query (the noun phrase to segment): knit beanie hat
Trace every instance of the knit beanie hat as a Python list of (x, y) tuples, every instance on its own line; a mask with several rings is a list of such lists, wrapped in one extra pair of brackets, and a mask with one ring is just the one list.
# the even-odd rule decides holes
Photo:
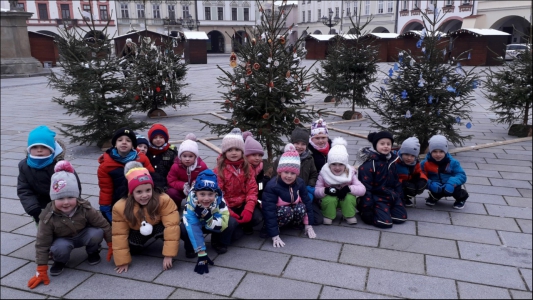
[(178, 151), (178, 157), (180, 157), (183, 152), (189, 152), (193, 153), (196, 157), (199, 157), (198, 145), (196, 141), (196, 137), (194, 133), (188, 133), (185, 138), (185, 139), (180, 145)]
[(156, 135), (160, 134), (161, 135), (162, 135), (165, 141), (165, 143), (168, 143), (169, 139), (168, 129), (162, 124), (158, 123), (152, 125), (148, 132), (149, 141), (152, 142)]
[(144, 136), (140, 135), (136, 135), (137, 146), (138, 145), (144, 144), (148, 146), (150, 145), (150, 144), (148, 140)]
[(128, 188), (129, 194), (132, 194), (135, 188), (140, 185), (150, 183), (153, 187), (154, 184), (149, 172), (140, 162), (134, 161), (126, 163), (124, 169), (124, 173), (126, 178), (128, 182)]
[(402, 154), (410, 154), (416, 157), (418, 157), (420, 152), (420, 144), (418, 138), (414, 137), (411, 137), (407, 139), (402, 143), (399, 153)]
[(135, 149), (137, 146), (137, 138), (133, 130), (132, 130), (125, 127), (118, 129), (114, 134), (112, 138), (112, 146), (115, 147), (116, 145), (116, 143), (119, 137), (124, 136), (128, 136), (130, 139), (132, 143), (132, 147)]
[(331, 144), (332, 146), (329, 152), (328, 153), (327, 163), (330, 164), (335, 163), (339, 163), (343, 164), (348, 167), (349, 165), (349, 156), (346, 148), (347, 146), (347, 142), (344, 138), (340, 137), (336, 137)]
[(195, 191), (206, 190), (215, 192), (219, 195), (222, 195), (222, 192), (218, 185), (217, 176), (212, 170), (208, 169), (204, 170), (205, 171), (200, 172), (196, 179), (195, 186), (194, 184), (194, 189)]
[(379, 141), (380, 140), (385, 138), (391, 140), (391, 144), (395, 143), (394, 142), (394, 139), (391, 133), (387, 131), (383, 131), (379, 132), (373, 132), (368, 135), (367, 139), (371, 142), (374, 149), (378, 148), (376, 146)]
[(311, 138), (317, 136), (328, 136), (328, 131), (326, 122), (321, 118), (312, 123), (311, 128), (311, 135), (310, 133)]
[(243, 134), (243, 139), (245, 140), (244, 149), (244, 156), (246, 156), (254, 154), (259, 154), (264, 155), (264, 152), (262, 146), (259, 142), (254, 139), (252, 133), (249, 131), (245, 131)]
[(51, 200), (56, 200), (61, 198), (70, 197), (80, 197), (80, 190), (78, 185), (78, 181), (74, 173), (74, 169), (69, 161), (63, 160), (57, 163), (54, 168), (54, 173), (51, 178), (50, 195)]
[(448, 153), (448, 142), (445, 136), (441, 135), (435, 135), (430, 138), (429, 143), (429, 151), (430, 153), (434, 151), (435, 150), (441, 150), (445, 152), (446, 153)]
[(225, 135), (222, 141), (221, 150), (223, 154), (231, 148), (235, 148), (240, 149), (243, 153), (244, 151), (244, 141), (241, 130), (238, 128), (234, 128), (231, 132)]
[(277, 174), (285, 171), (294, 173), (299, 176), (300, 172), (300, 157), (293, 144), (289, 143), (284, 147), (284, 152), (280, 158), (277, 169)]
[(291, 136), (291, 143), (302, 142), (303, 142), (306, 144), (308, 143), (309, 139), (309, 132), (299, 127), (297, 127), (292, 131)]
[(34, 129), (30, 132), (28, 137), (27, 150), (29, 154), (31, 147), (39, 145), (44, 146), (50, 149), (53, 154), (55, 150), (55, 139), (56, 133), (49, 129), (47, 126), (41, 125)]

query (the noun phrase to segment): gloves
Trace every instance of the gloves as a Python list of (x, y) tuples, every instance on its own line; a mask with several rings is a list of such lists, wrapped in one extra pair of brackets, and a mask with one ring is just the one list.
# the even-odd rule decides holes
[(445, 183), (442, 187), (444, 191), (445, 192), (451, 195), (452, 194), (453, 194), (455, 187), (451, 184)]
[(247, 223), (251, 221), (252, 217), (253, 214), (248, 210), (244, 209), (241, 214), (241, 220), (237, 219), (238, 223)]
[(113, 254), (112, 242), (109, 242), (107, 243), (108, 247), (107, 259), (108, 263), (110, 261)]
[(344, 186), (342, 189), (338, 190), (337, 194), (338, 199), (342, 201), (350, 191), (350, 190), (349, 186)]
[(325, 187), (325, 191), (324, 189), (325, 194), (332, 196), (337, 196), (338, 192), (339, 191), (335, 188), (331, 187)]
[(241, 218), (242, 217), (237, 214), (232, 211), (234, 210), (228, 209), (230, 213), (230, 216), (234, 218), (235, 218), (238, 222)]
[(429, 185), (428, 189), (432, 192), (438, 194), (442, 192), (442, 185), (439, 183), (435, 181), (432, 181)]
[(196, 214), (207, 222), (212, 218), (211, 210), (200, 205), (197, 205), (194, 210)]
[(183, 191), (184, 195), (188, 195), (190, 190), (190, 187), (188, 183), (185, 183), (183, 187)]
[(198, 256), (198, 260), (194, 270), (197, 273), (201, 275), (205, 273), (209, 273), (208, 265), (214, 265), (213, 261), (207, 256), (207, 253), (203, 254), (199, 254)]
[(101, 212), (107, 220), (111, 223), (112, 219), (112, 209), (110, 205), (100, 205), (100, 210)]
[(313, 239), (316, 238), (316, 234), (313, 229), (311, 225), (305, 225), (305, 231), (309, 238)]
[(277, 236), (273, 237), (272, 236), (273, 243), (273, 247), (284, 247), (285, 245), (285, 244), (280, 238), (278, 234)]
[(417, 196), (416, 195), (416, 188), (415, 184), (409, 181), (404, 181), (402, 184), (403, 190), (405, 195), (411, 197)]
[(35, 276), (31, 278), (28, 282), (28, 286), (30, 289), (34, 289), (36, 287), (42, 282), (46, 285), (50, 284), (50, 280), (47, 273), (48, 269), (48, 265), (38, 265), (37, 268), (37, 272)]

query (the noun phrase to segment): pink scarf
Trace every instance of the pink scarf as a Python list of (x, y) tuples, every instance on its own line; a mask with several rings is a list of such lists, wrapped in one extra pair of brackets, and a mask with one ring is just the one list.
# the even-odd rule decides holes
[(263, 169), (263, 162), (261, 162), (261, 163), (256, 166), (255, 166), (251, 164), (250, 163), (251, 169), (253, 172), (254, 177), (258, 177), (257, 176)]

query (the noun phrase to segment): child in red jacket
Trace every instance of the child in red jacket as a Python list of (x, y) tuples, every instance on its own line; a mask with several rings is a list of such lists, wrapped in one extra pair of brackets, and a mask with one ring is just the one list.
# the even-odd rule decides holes
[[(244, 157), (244, 141), (240, 129), (236, 128), (222, 139), (222, 152), (217, 161), (217, 166), (214, 170), (218, 177), (218, 182), (228, 206), (231, 217), (236, 219), (243, 231), (248, 233), (253, 232), (253, 226), (258, 225), (262, 219), (262, 213), (257, 209), (255, 209), (257, 203), (258, 187), (254, 174), (248, 162)], [(234, 240), (238, 238), (240, 234), (236, 234)], [(225, 230), (235, 230), (235, 228), (229, 228)], [(230, 241), (222, 243), (227, 245)]]
[(186, 135), (185, 139), (181, 144), (178, 150), (178, 154), (167, 176), (168, 186), (167, 194), (173, 199), (180, 210), (183, 208), (182, 202), (187, 196), (190, 190), (194, 185), (198, 174), (208, 168), (207, 166), (199, 156), (198, 146), (196, 141), (196, 137), (192, 132)]
[(399, 180), (402, 184), (403, 196), (403, 202), (406, 207), (412, 207), (413, 203), (412, 199), (423, 192), (427, 185), (427, 176), (422, 172), (418, 158), (420, 150), (420, 144), (418, 138), (414, 137), (410, 137), (403, 142), (400, 149), (397, 153), (399, 159), (396, 162), (396, 170)]

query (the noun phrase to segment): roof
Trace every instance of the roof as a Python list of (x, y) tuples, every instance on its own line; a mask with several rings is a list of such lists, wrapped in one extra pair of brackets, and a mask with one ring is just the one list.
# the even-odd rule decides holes
[(396, 33), (369, 33), (364, 36), (368, 36), (371, 35), (377, 37), (378, 39), (382, 39), (382, 38), (386, 39), (391, 38), (389, 39), (396, 38), (400, 35)]
[[(398, 37), (410, 35), (420, 36), (422, 31), (414, 30), (410, 30), (402, 34), (398, 35)], [(446, 33), (438, 31), (434, 31), (436, 32), (436, 34), (440, 33), (441, 37), (446, 37)], [(428, 31), (426, 34), (426, 36), (428, 32), (429, 33)]]
[(42, 33), (33, 31), (28, 31), (28, 33), (30, 33), (40, 35), (54, 39), (56, 38), (54, 36)]
[(113, 37), (115, 38), (113, 39), (117, 39), (123, 37), (132, 35), (136, 35), (144, 32), (148, 32), (164, 36), (168, 36), (169, 35), (157, 32), (150, 30), (139, 30), (141, 31), (137, 31), (129, 32), (125, 34)]
[(461, 33), (467, 33), (474, 34), (480, 36), (499, 35), (510, 35), (510, 34), (505, 32), (493, 29), (486, 29), (468, 28), (462, 28), (450, 34), (455, 35)]
[(328, 41), (332, 38), (336, 36), (337, 35), (333, 35), (329, 34), (327, 35), (317, 34), (310, 34), (307, 36), (315, 39), (319, 41)]
[(209, 39), (206, 33), (202, 31), (185, 31), (183, 32), (182, 32), (186, 40), (207, 40)]

